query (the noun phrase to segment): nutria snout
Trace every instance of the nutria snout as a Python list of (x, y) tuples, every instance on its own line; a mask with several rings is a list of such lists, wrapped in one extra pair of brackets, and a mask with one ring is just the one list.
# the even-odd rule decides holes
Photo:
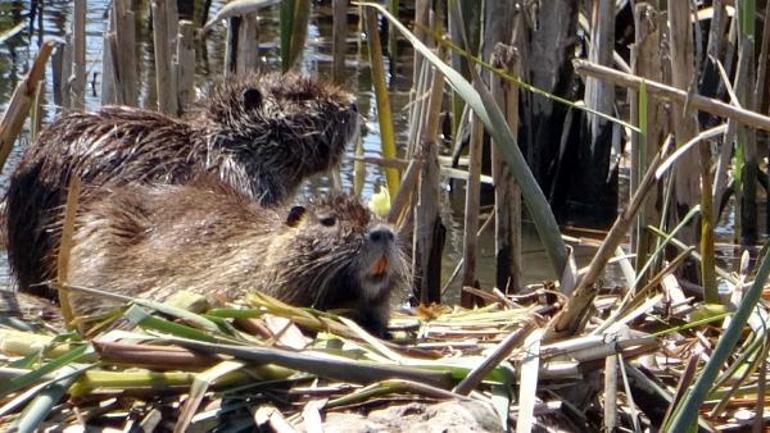
[[(371, 333), (385, 335), (393, 290), (405, 281), (406, 267), (394, 230), (377, 219), (354, 198), (338, 195), (311, 200), (299, 206), (264, 208), (228, 187), (206, 180), (187, 185), (126, 185), (95, 193), (85, 198), (78, 216), (70, 260), (69, 279), (71, 284), (162, 301), (177, 291), (185, 290), (219, 299), (233, 300), (256, 289), (293, 305), (328, 309), (342, 309)], [(80, 296), (73, 303), (78, 314), (91, 314), (103, 311), (107, 306), (104, 301)]]
[(327, 171), (339, 163), (346, 145), (358, 131), (358, 114), (353, 95), (337, 87), (296, 75), (267, 74), (230, 79), (219, 85), (184, 118), (176, 119), (154, 112), (128, 107), (105, 107), (94, 113), (74, 113), (63, 116), (41, 132), (35, 144), (26, 149), (11, 178), (7, 198), (7, 225), (9, 262), (22, 290), (50, 297), (54, 296), (47, 286), (38, 284), (53, 277), (45, 265), (45, 259), (58, 243), (58, 232), (49, 230), (60, 217), (70, 178), (77, 175), (84, 187), (96, 187), (107, 184), (116, 185), (138, 182), (177, 184), (188, 182), (195, 172), (207, 172), (254, 200), (266, 206), (277, 205), (291, 198), (302, 181), (310, 176)]

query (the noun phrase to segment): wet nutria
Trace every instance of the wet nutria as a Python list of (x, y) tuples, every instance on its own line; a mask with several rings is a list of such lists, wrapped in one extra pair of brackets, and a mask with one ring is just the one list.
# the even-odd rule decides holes
[[(355, 313), (351, 316), (374, 334), (384, 335), (388, 319), (390, 296), (395, 286), (403, 281), (405, 265), (392, 229), (378, 220), (356, 200), (340, 194), (313, 200), (301, 206), (262, 207), (235, 191), (216, 182), (197, 182), (185, 185), (127, 185), (102, 192), (99, 197), (83, 201), (76, 224), (68, 277), (70, 284), (162, 301), (182, 289), (217, 299), (230, 300), (255, 289), (297, 306), (313, 306), (320, 309), (345, 308)], [(73, 293), (73, 304), (80, 315), (104, 311), (104, 300)]]
[(73, 113), (60, 118), (42, 132), (34, 145), (26, 149), (11, 179), (7, 199), (7, 225), (9, 262), (22, 290), (50, 297), (54, 294), (42, 283), (53, 276), (45, 272), (44, 259), (55, 246), (57, 236), (48, 230), (59, 218), (70, 176), (79, 176), (84, 187), (142, 181), (175, 184), (187, 182), (194, 171), (205, 170), (264, 205), (278, 204), (292, 195), (303, 179), (336, 166), (357, 129), (357, 110), (352, 95), (335, 87), (294, 75), (269, 74), (231, 80), (216, 87), (206, 101), (185, 119), (176, 119), (154, 112), (125, 107), (106, 107), (94, 113)]

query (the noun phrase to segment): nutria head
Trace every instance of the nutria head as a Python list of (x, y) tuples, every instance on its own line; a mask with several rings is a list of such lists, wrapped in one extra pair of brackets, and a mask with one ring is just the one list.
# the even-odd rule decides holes
[[(336, 86), (291, 73), (285, 75), (273, 74), (251, 75), (226, 81), (214, 88), (199, 113), (205, 118), (209, 136), (212, 142), (231, 146), (241, 156), (240, 161), (261, 161), (260, 165), (271, 169), (297, 173), (298, 178), (328, 170), (338, 164), (347, 143), (351, 141), (359, 129), (359, 116), (353, 95)], [(291, 149), (279, 149), (288, 145)]]
[(290, 293), (313, 295), (312, 303), (309, 298), (304, 302), (320, 309), (351, 308), (355, 317), (364, 327), (377, 334), (384, 334), (389, 312), (390, 295), (396, 287), (403, 283), (406, 275), (406, 262), (399, 247), (395, 232), (390, 226), (378, 220), (356, 199), (342, 195), (332, 195), (325, 198), (312, 200), (304, 205), (291, 207), (286, 214), (284, 231), (272, 245), (276, 261), (272, 264), (276, 286), (286, 287)]

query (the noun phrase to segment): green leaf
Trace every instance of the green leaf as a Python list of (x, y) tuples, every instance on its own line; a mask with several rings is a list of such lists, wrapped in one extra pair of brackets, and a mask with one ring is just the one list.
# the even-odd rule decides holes
[(46, 375), (76, 361), (84, 356), (91, 346), (86, 345), (80, 345), (42, 365), (38, 368), (24, 375), (13, 378), (6, 382), (0, 385), (0, 396), (3, 396), (33, 384)]
[(195, 328), (173, 322), (153, 316), (139, 306), (133, 305), (125, 313), (125, 317), (132, 322), (137, 324), (145, 329), (150, 329), (180, 337), (210, 342), (221, 341), (221, 339), (210, 335)]

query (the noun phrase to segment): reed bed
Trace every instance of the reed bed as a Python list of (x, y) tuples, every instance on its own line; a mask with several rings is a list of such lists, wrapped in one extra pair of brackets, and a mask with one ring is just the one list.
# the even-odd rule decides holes
[[(764, 260), (753, 283), (751, 275), (734, 275), (737, 284), (748, 287), (747, 299), (729, 320), (727, 312), (706, 310), (666, 277), (663, 284), (670, 288), (667, 297), (641, 289), (636, 295), (619, 288), (603, 288), (591, 306), (596, 310), (581, 333), (567, 338), (548, 338), (546, 330), (562, 297), (554, 286), (532, 286), (529, 295), (513, 296), (484, 292), (485, 305), (472, 310), (447, 306), (404, 308), (391, 318), (391, 340), (374, 338), (342, 315), (291, 306), (257, 293), (233, 305), (219, 305), (194, 313), (180, 308), (179, 297), (172, 306), (135, 299), (102, 318), (74, 318), (82, 332), (48, 326), (41, 319), (42, 306), (27, 306), (27, 310), (0, 326), (0, 426), (28, 431), (87, 425), (107, 432), (141, 427), (148, 431), (205, 431), (218, 423), (221, 431), (237, 431), (257, 425), (283, 426), (284, 431), (311, 431), (313, 423), (332, 414), (364, 414), (408, 401), (434, 405), (442, 401), (480, 405), (502, 430), (527, 422), (532, 427), (560, 426), (570, 432), (589, 428), (608, 405), (614, 406), (613, 425), (643, 429), (678, 421), (684, 412), (701, 415), (700, 426), (708, 431), (746, 428), (746, 414), (756, 411), (757, 400), (763, 401), (768, 309), (764, 301), (748, 306), (760, 297), (770, 261)], [(696, 361), (704, 344), (713, 356), (700, 377), (694, 375)], [(587, 411), (575, 411), (577, 397), (594, 402)], [(704, 392), (685, 395), (681, 389), (692, 383)], [(66, 287), (99, 296), (110, 296), (93, 289)], [(261, 420), (255, 414), (274, 409), (272, 415)], [(738, 342), (736, 351), (726, 345), (728, 340)], [(327, 423), (328, 432), (340, 427)], [(688, 410), (695, 398), (699, 404)]]

